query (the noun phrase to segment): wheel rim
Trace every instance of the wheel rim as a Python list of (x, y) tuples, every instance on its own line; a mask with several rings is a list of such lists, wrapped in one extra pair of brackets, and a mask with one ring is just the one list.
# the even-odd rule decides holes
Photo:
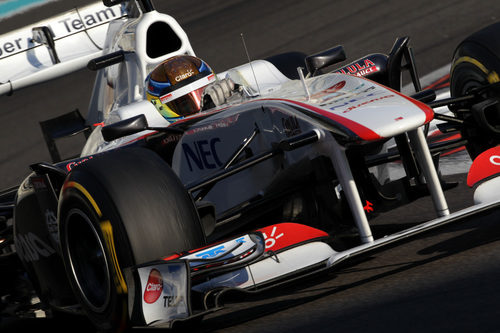
[[(460, 69), (454, 84), (452, 81), (451, 91), (452, 97), (463, 96), (469, 94), (472, 90), (483, 87), (488, 84), (487, 76), (475, 66), (467, 64), (459, 68)], [(472, 126), (463, 126), (460, 131), (463, 138), (469, 141), (466, 145), (467, 150), (471, 159), (474, 159), (477, 155), (491, 146), (490, 138), (488, 134), (477, 128), (481, 128), (471, 113), (463, 114), (457, 113), (457, 117), (464, 120), (471, 121), (476, 125)], [(480, 94), (481, 95), (480, 99), (484, 100), (492, 96), (485, 91)]]
[(102, 312), (109, 305), (111, 290), (110, 277), (108, 261), (106, 257), (104, 247), (98, 232), (88, 216), (79, 209), (71, 209), (66, 219), (66, 249), (74, 279), (81, 295), (86, 303), (93, 312)]

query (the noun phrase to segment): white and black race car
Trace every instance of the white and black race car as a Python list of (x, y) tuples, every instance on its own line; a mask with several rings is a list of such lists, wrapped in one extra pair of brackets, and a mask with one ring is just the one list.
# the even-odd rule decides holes
[[(98, 72), (89, 115), (86, 121), (74, 115), (45, 122), (44, 133), (49, 144), (60, 136), (91, 131), (81, 156), (61, 161), (56, 147), (48, 145), (55, 163), (31, 164), (32, 171), (18, 187), (1, 192), (3, 266), (13, 270), (10, 278), (17, 278), (19, 268), (26, 272), (41, 302), (58, 311), (82, 312), (102, 331), (132, 326), (167, 327), (178, 321), (193, 320), (220, 308), (226, 292), (255, 293), (334, 268), (341, 263), (446, 224), (500, 213), (500, 198), (495, 190), (500, 169), (498, 87), (500, 44), (489, 41), (500, 39), (500, 28), (496, 24), (466, 38), (456, 50), (451, 73), (451, 98), (436, 101), (433, 90), (421, 91), (408, 38), (399, 38), (388, 54), (373, 54), (324, 74), (324, 69), (346, 59), (340, 46), (306, 57), (293, 53), (256, 60), (218, 74), (219, 78), (231, 77), (246, 90), (226, 103), (169, 125), (144, 98), (144, 81), (153, 66), (176, 54), (195, 54), (185, 33), (173, 18), (155, 11), (150, 1), (103, 1), (106, 6), (96, 12), (117, 11), (114, 19), (102, 23), (107, 26), (103, 51), (90, 48), (82, 54), (73, 54), (70, 39), (92, 36), (73, 34), (57, 40), (46, 25), (35, 28), (32, 48), (21, 52), (46, 53), (48, 65), (27, 67), (23, 73), (12, 74), (0, 87), (2, 93), (67, 73), (86, 64)], [(468, 177), (469, 185), (475, 187), (473, 206), (450, 213), (444, 191), (451, 185), (442, 181), (436, 167), (441, 152), (465, 145), (474, 160)], [(384, 213), (423, 196), (431, 197), (436, 217), (409, 228), (402, 227), (391, 234), (380, 234), (370, 223), (373, 217), (383, 218)], [(427, 144), (425, 133), (431, 121), (441, 119), (440, 131), (461, 133), (458, 140)], [(393, 161), (400, 161), (405, 173), (404, 177), (383, 179), (375, 172)], [(401, 93), (401, 72), (410, 72), (416, 92), (411, 97)], [(432, 108), (448, 106), (454, 116), (438, 115)], [(161, 45), (153, 43), (157, 34), (169, 40)], [(396, 149), (386, 150), (387, 141), (394, 139)], [(14, 266), (14, 257), (20, 259), (21, 267)], [(16, 251), (6, 252), (13, 243)]]

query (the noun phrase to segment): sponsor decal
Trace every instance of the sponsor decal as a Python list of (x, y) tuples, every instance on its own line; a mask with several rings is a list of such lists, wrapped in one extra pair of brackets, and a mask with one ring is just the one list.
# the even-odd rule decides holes
[(200, 140), (189, 143), (183, 143), (182, 146), (185, 158), (188, 164), (189, 170), (192, 172), (195, 166), (199, 170), (210, 169), (214, 169), (223, 165), (218, 155), (216, 145), (221, 142), (221, 138), (215, 137), (209, 140)]
[(207, 125), (191, 129), (185, 132), (185, 135), (190, 135), (205, 131), (218, 129), (221, 128), (227, 128), (231, 126), (235, 123), (236, 123), (239, 117), (239, 114), (232, 116), (215, 121)]
[[(323, 106), (334, 103), (338, 103), (343, 101), (344, 103), (333, 106), (332, 110), (341, 107), (345, 106), (357, 101), (357, 97), (360, 96), (363, 98), (375, 96), (375, 86), (368, 86), (367, 88), (364, 82), (359, 85), (350, 91), (344, 92), (341, 91), (335, 92), (329, 95), (323, 94), (316, 99), (321, 98), (320, 100), (321, 104), (319, 105)], [(323, 96), (326, 95), (326, 97)]]
[(141, 267), (137, 269), (143, 291), (142, 303), (139, 309), (144, 317), (146, 324), (156, 323), (166, 323), (177, 318), (184, 318), (188, 317), (190, 313), (188, 303), (188, 276), (186, 263), (182, 262), (177, 262), (173, 263), (169, 263), (147, 267)]
[(241, 244), (248, 242), (246, 240), (245, 242), (245, 237), (247, 236), (243, 236), (239, 238), (234, 241)]
[(71, 171), (74, 167), (79, 165), (93, 158), (93, 156), (89, 156), (89, 157), (82, 159), (78, 161), (74, 161), (67, 164), (66, 167), (67, 171)]
[(489, 160), (491, 164), (496, 165), (500, 165), (500, 156), (498, 155), (492, 155)]
[(269, 236), (268, 236), (264, 233), (263, 233), (265, 240), (265, 244), (266, 250), (274, 247), (276, 243), (276, 240), (280, 238), (285, 235), (284, 233), (280, 233), (276, 235), (277, 228), (278, 227), (274, 226)]
[(500, 145), (489, 149), (482, 153), (477, 156), (473, 162), (469, 170), (467, 181), (468, 186), (472, 187), (473, 186), (482, 180), (495, 176), (500, 174)]
[(225, 251), (225, 247), (226, 246), (222, 245), (210, 249), (208, 250), (195, 255), (197, 257), (203, 259), (208, 259), (216, 257), (219, 255), (224, 253)]
[(114, 8), (110, 7), (108, 8), (91, 12), (83, 16), (79, 16), (78, 18), (73, 17), (69, 17), (56, 22), (65, 28), (65, 32), (69, 33), (73, 33), (77, 31), (110, 21), (120, 16), (119, 8)]
[(171, 99), (173, 95), (170, 93), (168, 94), (167, 94), (163, 96), (160, 97), (160, 99), (163, 104), (167, 103)]
[(182, 136), (182, 134), (173, 134), (169, 135), (163, 139), (162, 138), (161, 144), (163, 145), (167, 145), (173, 142), (177, 143), (181, 138)]
[(192, 69), (189, 69), (186, 73), (179, 75), (175, 77), (175, 81), (178, 82), (183, 80), (194, 75), (194, 73)]
[(156, 269), (151, 269), (146, 285), (144, 293), (144, 301), (149, 304), (155, 303), (160, 297), (163, 291), (163, 279), (161, 273)]
[(378, 71), (378, 68), (375, 66), (362, 70), (355, 74), (358, 76), (365, 76), (371, 73), (373, 73)]
[[(249, 237), (246, 235), (236, 239), (226, 242), (220, 245), (213, 246), (207, 249), (196, 249), (187, 252), (191, 253), (181, 258), (190, 260), (195, 259), (207, 259), (214, 258), (224, 253), (236, 245), (233, 243), (239, 244), (243, 244), (249, 241), (245, 239)], [(162, 259), (166, 261), (176, 259), (180, 257), (180, 254), (175, 254), (168, 257)]]
[(166, 309), (166, 307), (171, 307), (175, 305), (176, 304), (175, 301), (177, 297), (173, 295), (166, 295), (168, 296), (163, 296), (163, 301), (164, 299), (163, 305)]
[(45, 214), (45, 219), (46, 223), (49, 233), (52, 237), (56, 243), (59, 243), (58, 232), (58, 227), (56, 215), (52, 210), (48, 209), (46, 209)]
[[(88, 29), (104, 24), (126, 15), (125, 7), (119, 5), (107, 8), (101, 4), (84, 7), (79, 10), (75, 10), (51, 20), (45, 20), (32, 25), (35, 26), (46, 26), (53, 32), (55, 40)], [(33, 42), (32, 35), (31, 26), (5, 35), (0, 40), (0, 59), (21, 52), (25, 51), (38, 45)]]
[[(345, 92), (340, 92), (341, 89), (346, 85), (346, 81), (344, 80), (337, 83), (332, 86), (321, 91), (313, 94), (311, 95), (311, 99), (315, 101), (317, 103), (324, 103), (328, 101), (344, 95), (347, 93)], [(353, 90), (357, 90), (364, 86), (366, 84), (362, 83), (361, 85), (353, 89)]]
[(0, 59), (4, 56), (14, 53), (23, 49), (23, 38), (15, 38), (15, 39), (4, 42), (0, 45)]
[(360, 76), (365, 76), (372, 73), (377, 72), (380, 70), (376, 67), (375, 63), (368, 59), (363, 60), (365, 61), (360, 61), (352, 65), (343, 68), (337, 71), (336, 73), (346, 74)]
[[(386, 95), (379, 97), (374, 98), (349, 107), (345, 110), (342, 111), (342, 113), (347, 113), (365, 105), (382, 100), (389, 98), (395, 97), (395, 95), (391, 94), (390, 95)], [(346, 106), (354, 102), (355, 102), (359, 101), (355, 99), (353, 100), (351, 100), (343, 105), (344, 106)], [(338, 106), (336, 106), (332, 108), (329, 109), (333, 110), (336, 108), (338, 108)]]
[(328, 236), (328, 234), (323, 231), (307, 226), (295, 223), (280, 223), (282, 224), (272, 225), (258, 230), (264, 235), (266, 251), (275, 251), (310, 240)]
[(372, 212), (374, 211), (373, 204), (374, 203), (372, 203), (367, 200), (365, 200), (366, 204), (364, 207), (363, 207), (366, 212)]
[(341, 89), (345, 86), (346, 82), (347, 81), (341, 81), (339, 82), (326, 90), (328, 92), (335, 92)]
[(28, 262), (32, 262), (40, 260), (42, 258), (46, 258), (50, 256), (55, 253), (55, 250), (36, 235), (30, 232), (26, 234), (17, 234), (15, 242), (17, 252), (19, 256), (23, 261)]

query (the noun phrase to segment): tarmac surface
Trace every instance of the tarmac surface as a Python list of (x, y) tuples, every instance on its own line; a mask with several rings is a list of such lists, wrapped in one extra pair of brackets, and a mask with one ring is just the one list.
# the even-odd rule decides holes
[[(199, 330), (203, 332), (333, 332), (497, 332), (500, 313), (500, 241), (500, 224), (495, 219), (484, 218), (447, 227), (381, 252), (353, 265), (334, 272), (326, 278), (289, 289), (286, 293), (232, 305), (229, 309), (208, 316)], [(339, 44), (344, 45), (349, 61), (373, 52), (388, 52), (397, 36), (410, 36), (420, 75), (425, 75), (450, 63), (454, 49), (467, 35), (500, 19), (500, 2), (459, 0), (427, 1), (396, 0), (382, 1), (313, 0), (249, 1), (195, 0), (161, 1), (155, 2), (158, 10), (174, 16), (186, 31), (197, 55), (207, 61), (217, 72), (247, 62), (239, 33), (244, 34), (251, 58), (257, 59), (288, 51), (300, 51), (311, 54)], [(20, 91), (9, 97), (0, 97), (0, 188), (16, 185), (27, 175), (29, 163), (51, 160), (37, 122), (80, 108), (85, 115), (95, 74), (85, 69), (72, 75)], [(67, 0), (53, 2), (26, 13), (0, 22), (0, 34), (24, 26), (73, 7), (91, 3), (83, 0)], [(10, 324), (1, 331), (37, 331), (45, 329), (53, 331), (89, 331), (88, 327), (69, 321), (34, 319)], [(427, 209), (429, 202), (422, 199), (410, 207), (402, 207), (387, 223), (412, 223), (424, 218), (420, 212)], [(445, 194), (453, 211), (471, 203), (471, 191), (464, 187), (464, 175), (452, 176), (461, 185)], [(83, 143), (71, 141), (62, 146), (67, 154), (77, 153)]]

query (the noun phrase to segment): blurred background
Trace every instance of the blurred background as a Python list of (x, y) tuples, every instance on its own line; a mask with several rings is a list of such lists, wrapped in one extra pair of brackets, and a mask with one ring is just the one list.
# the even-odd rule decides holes
[[(410, 36), (420, 74), (424, 75), (449, 64), (455, 47), (468, 34), (498, 20), (500, 13), (500, 2), (495, 1), (451, 0), (434, 1), (428, 0), (370, 0), (354, 1), (344, 0), (283, 0), (277, 1), (255, 0), (250, 1), (242, 0), (155, 0), (157, 10), (171, 15), (176, 18), (188, 34), (196, 54), (210, 64), (217, 73), (247, 61), (240, 35), (244, 34), (251, 59), (257, 59), (288, 51), (298, 51), (311, 54), (339, 44), (344, 45), (349, 62), (373, 52), (387, 53), (398, 36)], [(95, 73), (85, 69), (71, 75), (16, 92), (11, 96), (0, 96), (0, 189), (16, 185), (28, 174), (30, 164), (41, 161), (51, 161), (38, 123), (77, 108), (86, 116)], [(7, 17), (0, 16), (0, 34), (32, 24), (56, 14), (94, 2), (82, 0), (8, 0), (2, 4), (19, 2), (18, 6), (29, 4), (21, 13), (9, 12)], [(83, 145), (83, 138), (77, 137), (58, 143), (64, 155), (77, 154)]]

